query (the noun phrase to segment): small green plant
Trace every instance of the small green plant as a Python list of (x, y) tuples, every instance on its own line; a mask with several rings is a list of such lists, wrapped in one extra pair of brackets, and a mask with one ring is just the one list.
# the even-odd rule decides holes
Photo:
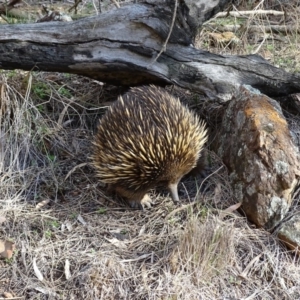
[(7, 79), (11, 79), (16, 76), (17, 76), (17, 74), (16, 70), (12, 70), (8, 72), (7, 71), (6, 76), (9, 78)]
[(129, 232), (125, 229), (123, 229), (119, 232), (123, 235), (125, 235)]
[(47, 156), (49, 161), (54, 162), (56, 160), (56, 156), (52, 154), (48, 154)]
[(56, 220), (54, 220), (50, 222), (50, 225), (55, 228), (59, 228), (60, 227), (60, 223)]
[(168, 224), (171, 225), (176, 225), (178, 221), (178, 218), (176, 217), (172, 217), (168, 219)]
[(47, 228), (44, 232), (45, 237), (50, 239), (52, 237), (53, 233), (55, 230), (56, 229), (60, 227), (60, 223), (56, 220), (50, 220), (52, 221), (47, 221), (46, 224), (46, 228)]
[(38, 105), (36, 107), (39, 112), (44, 113), (45, 111), (45, 106), (42, 104)]
[(91, 3), (87, 3), (86, 6), (87, 9), (93, 9), (93, 4)]
[(266, 46), (267, 50), (272, 51), (276, 50), (274, 49), (274, 45), (273, 44), (269, 44)]
[(274, 61), (276, 65), (277, 65), (281, 68), (289, 69), (293, 70), (294, 68), (295, 60), (290, 57), (276, 57)]
[(72, 96), (71, 92), (67, 89), (63, 87), (61, 87), (58, 91), (58, 93), (62, 96), (66, 97), (67, 98), (71, 98)]
[(246, 50), (247, 54), (251, 54), (253, 52), (254, 48), (254, 46), (252, 45), (248, 45), (250, 44), (246, 45)]
[(50, 239), (52, 235), (52, 232), (50, 230), (46, 230), (45, 233), (45, 237)]
[(107, 209), (103, 207), (102, 207), (98, 209), (97, 212), (99, 214), (105, 214), (107, 211)]
[(209, 209), (207, 207), (203, 206), (199, 209), (198, 213), (198, 217), (199, 215), (200, 219), (206, 219), (208, 217), (209, 213)]
[(70, 214), (70, 218), (74, 220), (75, 219), (77, 219), (78, 213), (77, 213), (73, 212), (75, 213)]
[(32, 90), (35, 95), (39, 98), (41, 99), (45, 99), (48, 98), (51, 92), (49, 87), (46, 83), (42, 82), (37, 82), (32, 85)]
[(231, 284), (235, 284), (236, 282), (236, 278), (234, 276), (230, 275), (229, 277), (229, 281)]
[(10, 258), (5, 258), (5, 260), (4, 260), (6, 264), (12, 265), (13, 261), (13, 256)]

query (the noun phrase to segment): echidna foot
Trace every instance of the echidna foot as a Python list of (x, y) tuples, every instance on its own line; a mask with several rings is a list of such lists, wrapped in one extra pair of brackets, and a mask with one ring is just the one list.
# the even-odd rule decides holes
[(145, 194), (143, 198), (140, 201), (130, 200), (129, 201), (130, 206), (133, 208), (141, 209), (142, 210), (146, 207), (151, 208), (152, 201), (149, 195), (147, 194)]
[(149, 195), (147, 194), (145, 194), (141, 201), (141, 205), (142, 205), (144, 209), (146, 205), (148, 208), (151, 208), (151, 206), (153, 203)]

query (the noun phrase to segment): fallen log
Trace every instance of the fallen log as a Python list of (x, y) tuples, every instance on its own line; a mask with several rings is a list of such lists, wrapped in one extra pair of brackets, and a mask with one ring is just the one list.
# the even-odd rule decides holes
[(192, 45), (193, 40), (192, 29), (188, 24), (182, 25), (182, 19), (178, 14), (165, 52), (154, 62), (168, 34), (173, 14), (173, 6), (164, 1), (152, 3), (129, 5), (95, 16), (68, 23), (52, 22), (39, 24), (4, 25), (0, 27), (0, 68), (65, 72), (82, 75), (112, 84), (130, 86), (153, 83), (161, 85), (172, 84), (204, 94), (212, 99), (223, 101), (229, 100), (240, 85), (247, 84), (259, 89), (263, 93), (270, 96), (283, 96), (300, 91), (300, 75), (286, 72), (269, 64), (266, 60), (256, 55), (244, 56), (223, 56), (196, 49)]

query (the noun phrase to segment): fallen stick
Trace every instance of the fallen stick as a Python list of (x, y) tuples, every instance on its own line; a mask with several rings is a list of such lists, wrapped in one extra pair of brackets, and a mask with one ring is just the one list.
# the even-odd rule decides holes
[(279, 16), (283, 16), (285, 12), (273, 10), (251, 10), (249, 11), (237, 11), (221, 12), (217, 13), (214, 18), (220, 18), (230, 16), (240, 18), (238, 17), (243, 17), (247, 15), (268, 15)]
[[(300, 27), (291, 25), (292, 26), (280, 25), (269, 25), (263, 26), (259, 25), (250, 25), (245, 29), (250, 32), (261, 32), (270, 33), (274, 32), (281, 33), (300, 33)], [(221, 26), (214, 23), (210, 23), (205, 26), (207, 28), (213, 29), (222, 32), (228, 31), (235, 32), (245, 27), (242, 25), (221, 25)]]

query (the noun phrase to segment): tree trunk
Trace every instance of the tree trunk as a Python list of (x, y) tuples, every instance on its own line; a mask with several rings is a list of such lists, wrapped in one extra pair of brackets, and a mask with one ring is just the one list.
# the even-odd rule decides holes
[(284, 218), (292, 203), (292, 196), (300, 174), (299, 153), (295, 146), (287, 123), (277, 102), (261, 94), (241, 88), (239, 92), (230, 102), (223, 116), (222, 124), (215, 139), (215, 151), (228, 167), (231, 182), (236, 199), (242, 203), (242, 208), (248, 218), (260, 227), (272, 230)]
[[(165, 52), (155, 62), (155, 59), (167, 37), (173, 16), (174, 1), (169, 2), (149, 1), (147, 3), (130, 5), (95, 16), (68, 23), (55, 22), (18, 25), (1, 25), (0, 30), (0, 68), (5, 69), (16, 69), (67, 72), (82, 75), (112, 84), (132, 86), (142, 84), (174, 84), (206, 95), (212, 99), (223, 101), (229, 100), (240, 84), (250, 85), (258, 89), (263, 93), (270, 96), (283, 96), (300, 91), (300, 75), (288, 73), (271, 65), (261, 57), (252, 55), (248, 56), (223, 56), (196, 49), (192, 45), (194, 24), (182, 9), (182, 0), (178, 11), (176, 21)], [(194, 15), (200, 11), (191, 5), (202, 1), (185, 1), (190, 6), (190, 10)], [(215, 10), (211, 9), (205, 12), (209, 16)], [(202, 14), (202, 20), (206, 19)]]

